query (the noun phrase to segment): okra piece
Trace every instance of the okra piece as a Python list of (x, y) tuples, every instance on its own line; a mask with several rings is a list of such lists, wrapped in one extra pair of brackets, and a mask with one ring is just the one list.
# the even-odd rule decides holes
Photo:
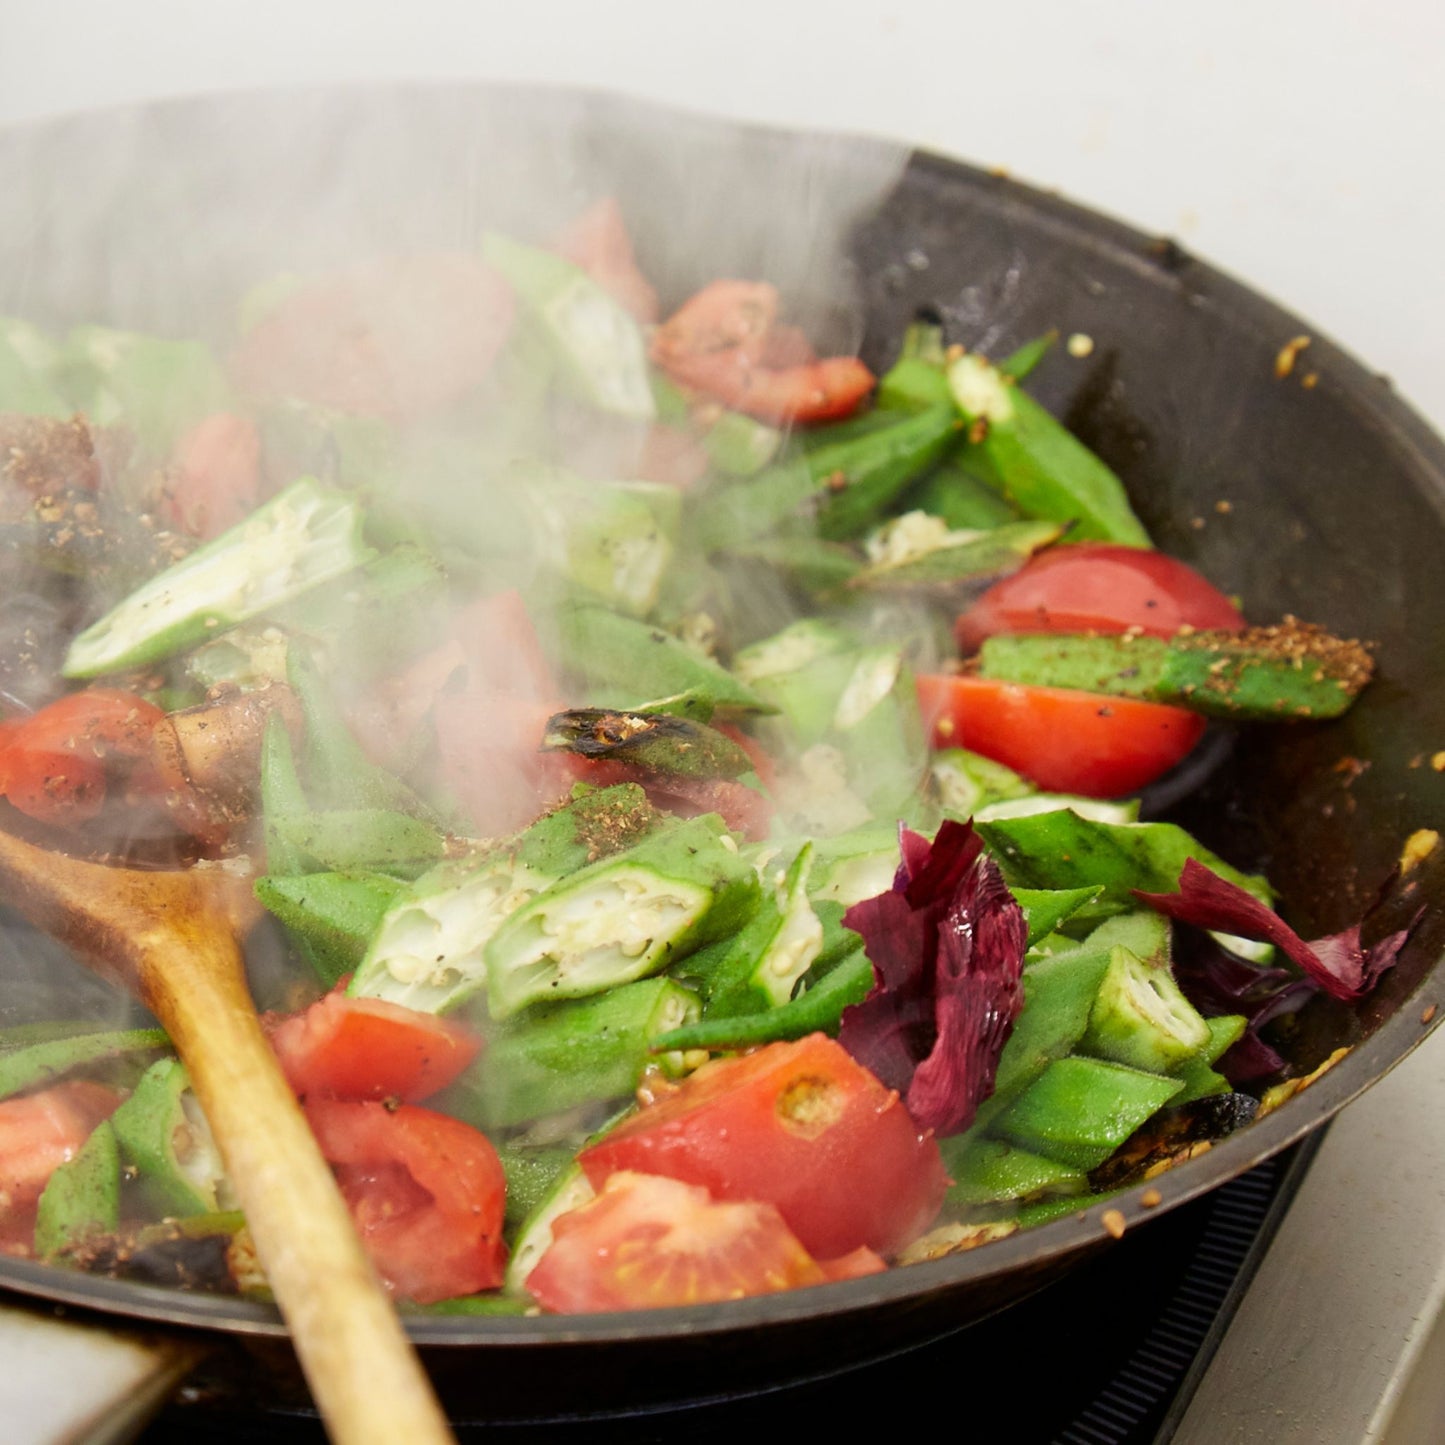
[(946, 1170), (953, 1181), (945, 1197), (945, 1204), (956, 1207), (1060, 1195), (1075, 1195), (1088, 1192), (1089, 1182), (1085, 1172), (1002, 1141), (971, 1131), (939, 1142)]
[(1168, 892), (1175, 890), (1186, 859), (1193, 858), (1269, 905), (1274, 897), (1264, 878), (1245, 874), (1227, 864), (1177, 825), (1160, 822), (1115, 824), (1088, 820), (1069, 809), (1040, 814), (978, 822), (977, 826), (997, 858), (1009, 884), (1037, 888), (1076, 888), (1104, 884), (1103, 901), (1115, 905), (1115, 912), (1137, 907), (1131, 891)]
[(529, 316), (537, 323), (572, 390), (601, 411), (636, 420), (651, 421), (657, 411), (648, 374), (645, 344), (638, 324), (617, 301), (580, 268), (552, 253), (518, 243), (497, 233), (488, 233), (482, 238), (481, 255), (507, 279)]
[(870, 562), (846, 584), (855, 590), (922, 592), (937, 595), (974, 589), (991, 579), (1016, 571), (1038, 550), (1058, 540), (1064, 529), (1060, 524), (1043, 521), (1025, 521), (1005, 524), (986, 531), (956, 531), (926, 512), (916, 511), (899, 516), (870, 537), (864, 546)]
[(714, 469), (732, 476), (747, 477), (755, 475), (776, 458), (784, 442), (783, 431), (741, 413), (726, 411), (708, 428), (701, 441)]
[(980, 808), (994, 802), (1035, 796), (1037, 792), (1034, 786), (1020, 774), (1003, 764), (963, 748), (940, 749), (933, 752), (930, 767), (933, 782), (943, 806), (960, 817), (969, 818)]
[(601, 706), (632, 708), (647, 700), (691, 692), (709, 697), (717, 711), (735, 714), (770, 710), (764, 700), (729, 672), (666, 631), (600, 607), (574, 603), (561, 608), (556, 619), (556, 640), (563, 667), (581, 680), (591, 702)]
[(912, 671), (906, 664), (902, 648), (880, 647), (867, 649), (858, 656), (835, 707), (828, 739), (842, 751), (850, 785), (876, 816), (896, 818), (916, 796), (929, 767), (929, 751), (919, 711)]
[(779, 1040), (795, 1040), (819, 1031), (837, 1035), (844, 1008), (863, 1002), (875, 984), (874, 968), (862, 950), (861, 938), (856, 949), (843, 956), (824, 976), (782, 1006), (750, 1014), (708, 1019), (658, 1036), (653, 1043), (657, 1050), (733, 1049)]
[(805, 844), (788, 867), (763, 894), (758, 910), (733, 940), (729, 949), (704, 978), (707, 1001), (704, 1012), (708, 1019), (754, 1013), (770, 1007), (780, 1007), (791, 999), (797, 984), (823, 951), (824, 928), (806, 892), (813, 859), (813, 844)]
[(240, 523), (139, 587), (72, 641), (62, 672), (68, 678), (87, 678), (134, 669), (171, 657), (222, 631), (266, 613), (270, 609), (367, 562), (373, 554), (362, 538), (362, 512), (354, 497), (302, 477)]
[(43, 1261), (53, 1261), (84, 1245), (92, 1235), (114, 1233), (119, 1223), (120, 1159), (116, 1136), (109, 1121), (100, 1122), (77, 1153), (54, 1171), (40, 1196), (34, 1234), (35, 1255)]
[(995, 1095), (1001, 1099), (1027, 1087), (1054, 1061), (1071, 1055), (1085, 1036), (1098, 992), (1110, 960), (1110, 952), (1085, 946), (1038, 961), (1023, 970), (1025, 1004), (1000, 1055), (995, 1080)]
[(1173, 1074), (1198, 1054), (1210, 1039), (1207, 1024), (1181, 992), (1166, 961), (1147, 963), (1126, 947), (1112, 947), (1104, 974), (1080, 1051), (1154, 1073)]
[(292, 830), (282, 826), (284, 820), (305, 816), (311, 809), (301, 784), (288, 729), (278, 711), (268, 714), (263, 732), (260, 768), (260, 787), (267, 868), (271, 873), (280, 875), (304, 872), (310, 865), (294, 843)]
[(408, 886), (388, 907), (348, 990), (352, 996), (378, 997), (427, 1013), (453, 1010), (485, 986), (484, 948), (507, 917), (554, 883), (568, 877), (591, 862), (625, 850), (656, 827), (659, 816), (650, 809), (640, 786), (625, 784), (584, 794), (530, 826), (511, 848), (490, 852), (480, 858), (443, 863)]
[[(515, 1232), (548, 1196), (562, 1176), (575, 1165), (576, 1148), (569, 1143), (533, 1143), (524, 1135), (498, 1139), (494, 1144), (506, 1175), (504, 1228), (509, 1235)], [(432, 1106), (448, 1112), (449, 1092), (437, 1097)]]
[(122, 423), (134, 433), (149, 458), (163, 457), (181, 432), (209, 414), (228, 408), (231, 398), (230, 386), (212, 350), (202, 342), (172, 339), (96, 326), (74, 328), (67, 338), (59, 359), (57, 380), (77, 410), (99, 427)]
[(681, 520), (682, 498), (677, 488), (649, 482), (601, 482), (537, 464), (522, 468), (521, 483), (534, 523), (536, 551), (572, 583), (600, 599), (603, 604), (634, 616), (644, 616), (655, 608), (667, 570), (673, 558)]
[(993, 1135), (1084, 1172), (1102, 1164), (1135, 1130), (1183, 1089), (1180, 1080), (1076, 1055), (1052, 1061), (1037, 1078), (991, 1122)]
[(46, 334), (31, 323), (15, 318), (0, 318), (0, 411), (32, 416), (69, 417), (74, 410), (50, 380), (58, 358), (58, 349)]
[(1149, 547), (1149, 538), (1130, 506), (1123, 484), (1111, 469), (999, 369), (977, 355), (965, 354), (948, 365), (948, 380), (958, 408), (975, 440), (967, 451), (971, 465), (984, 469), (985, 475), (1024, 515), (1074, 524), (1073, 537)]
[(153, 1053), (171, 1048), (168, 1037), (163, 1030), (152, 1028), (97, 1031), (74, 1037), (57, 1037), (38, 1041), (0, 1054), (0, 1099), (46, 1086), (80, 1069), (94, 1070), (117, 1061), (125, 1061), (138, 1069)]
[(1027, 945), (1031, 947), (1053, 933), (1082, 909), (1096, 901), (1102, 891), (1100, 884), (1079, 889), (1039, 890), (1016, 888), (1010, 890), (1024, 912), (1028, 928)]
[(876, 821), (816, 842), (813, 865), (809, 880), (810, 895), (817, 902), (832, 902), (845, 907), (883, 893), (891, 887), (901, 859), (898, 829), (894, 821)]
[(694, 518), (696, 540), (706, 550), (727, 550), (800, 518), (811, 517), (821, 538), (834, 541), (857, 537), (877, 522), (911, 481), (936, 462), (958, 437), (958, 418), (952, 406), (940, 405), (916, 414), (904, 414), (887, 424), (873, 427), (853, 439), (818, 444), (804, 454), (768, 467), (751, 478), (712, 488), (699, 502)]
[(1173, 637), (1070, 635), (993, 637), (985, 642), (978, 657), (981, 676), (1032, 684), (1075, 689), (1180, 706), (1209, 716), (1260, 721), (1333, 718), (1345, 712), (1370, 678), (1373, 664), (1368, 651), (1358, 642), (1336, 638), (1323, 629), (1291, 620), (1279, 626), (1254, 628), (1242, 633), (1182, 632)]
[(904, 510), (919, 510), (940, 518), (948, 527), (958, 529), (987, 529), (1019, 521), (1020, 514), (1017, 509), (986, 482), (961, 465), (955, 457), (949, 456), (904, 493), (899, 504)]
[(155, 1207), (169, 1215), (184, 1216), (215, 1212), (227, 1187), (223, 1166), (208, 1124), (190, 1089), (185, 1067), (175, 1059), (163, 1059), (152, 1066), (110, 1120), (122, 1155), (137, 1173), (139, 1185)]
[(481, 1057), (440, 1102), (442, 1107), (484, 1130), (510, 1127), (586, 1104), (631, 1096), (650, 1064), (676, 1076), (683, 1070), (680, 1054), (652, 1054), (652, 1041), (659, 1035), (692, 1022), (700, 1015), (700, 1001), (693, 992), (662, 976), (630, 983), (593, 997), (534, 1006), (491, 1034)]
[(651, 772), (703, 779), (736, 778), (753, 771), (753, 760), (737, 742), (708, 725), (666, 713), (625, 712), (603, 709), (575, 709), (554, 714), (548, 721), (542, 742), (543, 750), (566, 751), (591, 759), (611, 759), (633, 764)]
[(717, 815), (707, 815), (663, 827), (624, 852), (584, 868), (552, 885), (509, 915), (484, 947), (489, 1011), (498, 1020), (544, 1000), (586, 996), (659, 972), (694, 948), (740, 928), (757, 906), (759, 887), (756, 873), (740, 856)]
[(320, 871), (347, 872), (360, 870), (393, 872), (415, 876), (440, 860), (446, 853), (446, 840), (436, 828), (407, 813), (380, 808), (356, 808), (280, 814), (270, 821), (268, 834), (290, 856), (302, 858), (304, 866)]
[(1225, 1015), (1207, 1019), (1208, 1040), (1198, 1054), (1174, 1072), (1185, 1086), (1170, 1104), (1175, 1107), (1203, 1098), (1232, 1092), (1233, 1088), (1229, 1080), (1212, 1067), (1245, 1032), (1249, 1021), (1242, 1015)]
[(358, 743), (313, 659), (304, 647), (294, 645), (288, 649), (287, 679), (301, 706), (306, 727), (302, 766), (306, 795), (321, 809), (367, 808), (399, 812), (422, 818), (427, 811), (411, 788), (393, 774), (373, 763)]
[(330, 986), (360, 965), (387, 912), (405, 886), (387, 874), (318, 872), (293, 876), (263, 876), (254, 885), (257, 897), (299, 943), (304, 943), (308, 957), (323, 983)]
[(854, 545), (820, 539), (804, 523), (741, 543), (729, 549), (728, 557), (739, 563), (757, 563), (817, 600), (835, 599), (864, 565), (860, 552)]

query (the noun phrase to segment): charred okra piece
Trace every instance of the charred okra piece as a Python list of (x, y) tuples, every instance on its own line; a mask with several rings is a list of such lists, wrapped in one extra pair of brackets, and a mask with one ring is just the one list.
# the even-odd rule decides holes
[(683, 1070), (680, 1054), (651, 1054), (652, 1043), (659, 1035), (696, 1020), (700, 1006), (696, 994), (667, 978), (651, 978), (627, 984), (590, 998), (541, 1005), (522, 1013), (492, 1034), (480, 1059), (441, 1101), (443, 1107), (484, 1129), (509, 1127), (593, 1102), (630, 1096), (648, 1065), (659, 1065), (675, 1075)]
[(73, 640), (63, 666), (65, 677), (88, 678), (132, 669), (168, 658), (369, 561), (373, 554), (362, 538), (362, 512), (354, 497), (302, 477), (234, 527), (142, 585)]
[(1097, 539), (1147, 547), (1150, 539), (1130, 507), (1123, 484), (1113, 471), (998, 368), (977, 355), (965, 354), (949, 364), (948, 379), (956, 404), (970, 430), (969, 464), (980, 468), (1005, 497), (1026, 515), (1075, 525), (1073, 535), (1079, 539)]
[(744, 749), (724, 733), (689, 718), (662, 713), (622, 712), (604, 709), (575, 709), (555, 714), (548, 720), (542, 743), (543, 750), (566, 751), (588, 758), (628, 762), (651, 772), (697, 778), (737, 778), (753, 770), (753, 761)]
[(716, 814), (666, 825), (624, 852), (584, 868), (552, 885), (510, 914), (483, 948), (489, 1010), (498, 1020), (544, 1000), (587, 996), (660, 971), (689, 951), (741, 927), (756, 907), (759, 889), (756, 873), (741, 857)]
[(1320, 628), (1291, 620), (1281, 625), (1251, 629), (1243, 633), (1182, 632), (1172, 637), (1071, 635), (994, 637), (984, 642), (979, 661), (981, 676), (1037, 685), (1076, 689), (1169, 704), (1220, 717), (1257, 720), (1322, 719), (1344, 713), (1369, 680), (1373, 665), (1368, 651), (1358, 642), (1336, 638)]

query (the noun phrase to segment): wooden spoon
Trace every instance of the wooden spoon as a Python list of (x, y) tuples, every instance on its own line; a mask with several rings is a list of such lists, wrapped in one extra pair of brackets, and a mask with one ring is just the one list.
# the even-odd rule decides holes
[(423, 1370), (362, 1249), (337, 1186), (257, 1021), (237, 937), (259, 914), (248, 883), (216, 867), (149, 872), (80, 861), (30, 845), (0, 831), (0, 882), (6, 889), (4, 900), (35, 925), (66, 943), (100, 972), (130, 989), (164, 1026), (188, 1071), (195, 1095), (210, 1124), (316, 1403), (336, 1445), (444, 1442), (453, 1438)]

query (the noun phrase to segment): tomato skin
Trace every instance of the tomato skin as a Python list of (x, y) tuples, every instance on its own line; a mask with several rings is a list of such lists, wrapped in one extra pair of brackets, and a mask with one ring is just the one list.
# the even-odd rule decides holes
[(527, 1289), (546, 1311), (573, 1313), (680, 1306), (740, 1298), (822, 1283), (830, 1277), (802, 1246), (776, 1208), (767, 1203), (715, 1201), (705, 1188), (662, 1176), (623, 1171), (612, 1174), (596, 1198), (554, 1220), (552, 1243), (527, 1278)]
[(793, 327), (776, 325), (778, 298), (777, 289), (768, 284), (725, 279), (712, 282), (684, 303), (654, 334), (651, 357), (679, 385), (772, 424), (825, 422), (851, 415), (875, 384), (871, 372), (854, 357), (817, 358), (805, 337)]
[(222, 412), (205, 417), (176, 442), (171, 461), (173, 469), (162, 502), (162, 513), (171, 525), (194, 537), (210, 540), (247, 517), (259, 501), (261, 482), (261, 439), (256, 425), (248, 417)]
[(580, 1154), (579, 1161), (595, 1188), (620, 1169), (659, 1174), (706, 1187), (717, 1199), (771, 1202), (815, 1259), (836, 1259), (864, 1246), (890, 1256), (928, 1227), (940, 1208), (947, 1180), (935, 1141), (915, 1125), (899, 1098), (825, 1035), (815, 1034), (795, 1042), (770, 1044), (749, 1054), (706, 1064), (671, 1093), (648, 1106)]
[(1022, 569), (992, 586), (957, 621), (955, 630), (960, 650), (968, 654), (995, 633), (1062, 632), (1120, 632), (1135, 627), (1150, 635), (1170, 636), (1186, 625), (1202, 630), (1240, 631), (1246, 622), (1229, 598), (1188, 565), (1157, 551), (1106, 543), (1063, 543), (1036, 554)]
[(619, 205), (615, 198), (608, 196), (599, 199), (571, 220), (553, 243), (552, 249), (583, 270), (642, 324), (657, 322), (659, 312), (657, 293), (637, 266), (632, 243)]
[(1203, 735), (1205, 719), (1185, 710), (1160, 704), (1067, 689), (1039, 687), (962, 675), (918, 674), (916, 680), (922, 715), (937, 747), (965, 747), (1017, 769), (1042, 789), (1105, 798), (1133, 793), (1184, 759)]
[(283, 1019), (268, 1028), (270, 1041), (290, 1085), (302, 1097), (322, 1096), (354, 1100), (398, 1099), (414, 1104), (448, 1086), (475, 1058), (483, 1045), (480, 1037), (464, 1025), (379, 999), (353, 998), (333, 991), (300, 1013)]
[(494, 1148), (484, 1134), (458, 1120), (414, 1105), (389, 1106), (378, 1102), (309, 1099), (303, 1107), (325, 1157), (332, 1164), (367, 1253), (388, 1290), (423, 1304), (498, 1287), (504, 1278), (506, 1251), (502, 1241), (505, 1177)]
[(121, 1102), (121, 1094), (100, 1084), (82, 1080), (62, 1083), (37, 1093), (14, 1097), (0, 1103), (0, 1214), (0, 1253), (28, 1254), (38, 1200), (55, 1169), (75, 1156), (96, 1126), (111, 1115)]
[(23, 720), (11, 720), (0, 746), (0, 791), (15, 808), (38, 821), (59, 826), (78, 826), (92, 820), (104, 805), (111, 781), (121, 778), (149, 754), (151, 734), (165, 713), (140, 697), (116, 689), (92, 688), (59, 698)]

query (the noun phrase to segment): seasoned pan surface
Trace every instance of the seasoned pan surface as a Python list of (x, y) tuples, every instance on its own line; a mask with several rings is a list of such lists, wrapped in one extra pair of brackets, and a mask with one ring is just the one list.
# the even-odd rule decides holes
[[(1318, 334), (1288, 376), (1277, 374), (1280, 349), (1312, 328), (1175, 247), (991, 173), (865, 140), (778, 134), (663, 112), (610, 98), (528, 89), (451, 86), (205, 99), (37, 126), (0, 137), (0, 308), (62, 325), (96, 319), (184, 334), (218, 331), (239, 286), (265, 272), (332, 263), (384, 247), (470, 244), (486, 225), (540, 233), (593, 195), (616, 193), (640, 238), (643, 265), (670, 300), (715, 274), (775, 279), (812, 327), (886, 366), (905, 325), (923, 310), (942, 318), (949, 339), (997, 355), (1051, 327), (1090, 339), (1087, 357), (1060, 348), (1031, 386), (1121, 474), (1153, 535), (1262, 617), (1294, 612), (1375, 644), (1381, 678), (1343, 722), (1240, 737), (1225, 763), (1169, 812), (1230, 858), (1268, 871), (1287, 915), (1309, 937), (1352, 923), (1374, 898), (1408, 835), (1445, 817), (1445, 780), (1428, 762), (1445, 744), (1445, 594), (1434, 579), (1445, 544), (1445, 447), (1383, 382)], [(664, 1376), (693, 1393), (725, 1354), (732, 1383), (811, 1373), (959, 1325), (1020, 1297), (1107, 1240), (1097, 1207), (964, 1255), (833, 1286), (718, 1306), (583, 1318), (413, 1318), (444, 1388), (470, 1373), (472, 1348), (487, 1344), (567, 1396), (644, 1395)], [(1395, 905), (1398, 919), (1427, 908), (1398, 965), (1363, 1004), (1314, 1003), (1286, 1045), (1294, 1072), (1306, 1072), (1343, 1044), (1353, 1051), (1292, 1102), (1154, 1183), (1162, 1202), (1146, 1209), (1136, 1189), (1109, 1201), (1130, 1228), (1212, 1188), (1310, 1132), (1394, 1065), (1429, 1030), (1422, 1018), (1441, 992), (1445, 874), (1426, 865)], [(123, 1315), (260, 1337), (284, 1333), (275, 1312), (254, 1304), (101, 1279), (0, 1259), (0, 1284), (19, 1292)], [(37, 943), (17, 928), (6, 938), (0, 961), (18, 979)], [(44, 1009), (14, 985), (11, 1018)], [(615, 1364), (647, 1354), (647, 1383)]]

